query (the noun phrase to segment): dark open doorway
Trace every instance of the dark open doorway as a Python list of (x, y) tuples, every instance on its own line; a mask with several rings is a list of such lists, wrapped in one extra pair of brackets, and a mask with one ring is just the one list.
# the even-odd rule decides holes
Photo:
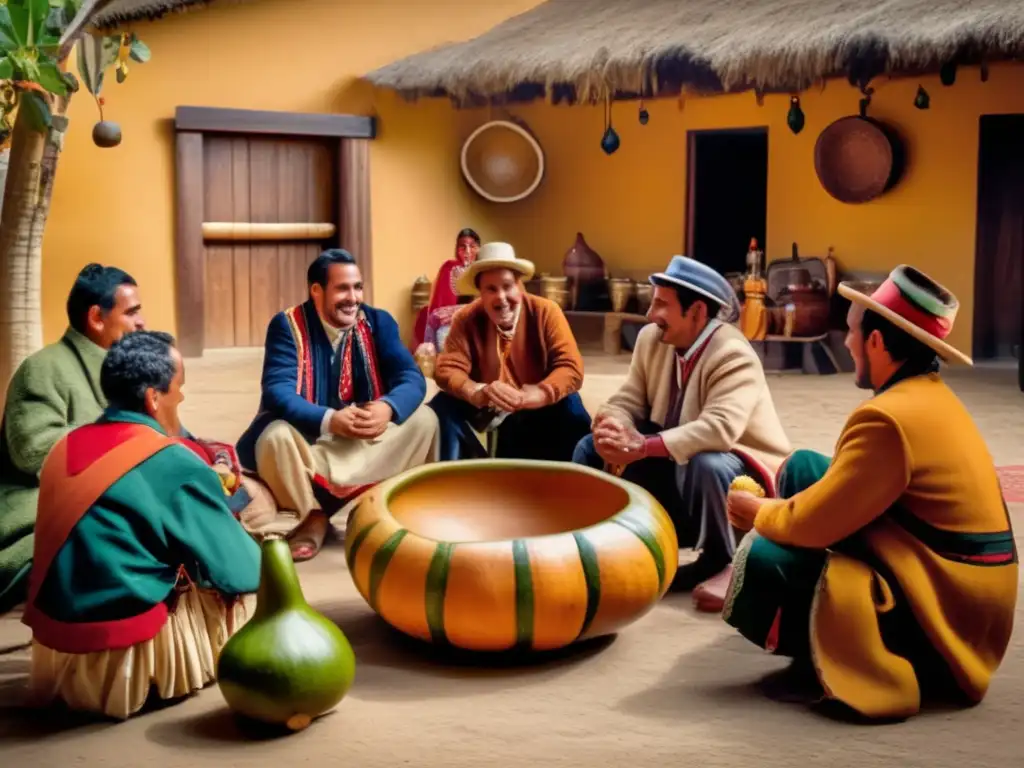
[(768, 128), (747, 128), (730, 130), (689, 131), (688, 137), (686, 236), (686, 254), (712, 267), (721, 273), (745, 271), (749, 240), (755, 237), (763, 250), (766, 236), (768, 153)]
[[(977, 359), (1020, 358), (1024, 329), (1021, 305), (1024, 288), (1024, 144), (1024, 115), (988, 115), (980, 117), (978, 192), (973, 333), (973, 356)], [(1024, 391), (1024, 365), (1021, 365), (1021, 387)]]

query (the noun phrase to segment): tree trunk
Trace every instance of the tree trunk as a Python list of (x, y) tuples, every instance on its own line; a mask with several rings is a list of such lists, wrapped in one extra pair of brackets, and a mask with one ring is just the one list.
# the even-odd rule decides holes
[(0, 290), (0, 403), (4, 403), (9, 380), (24, 359), (42, 347), (41, 285), (42, 242), (50, 207), (56, 168), (68, 123), (66, 116), (55, 111), (50, 129), (45, 134), (35, 131), (30, 124), (28, 109), (19, 109), (14, 125), (0, 223), (0, 280), (7, 280)]
[(2, 210), (2, 206), (10, 152), (10, 146), (6, 146), (2, 149), (0, 149), (0, 210)]

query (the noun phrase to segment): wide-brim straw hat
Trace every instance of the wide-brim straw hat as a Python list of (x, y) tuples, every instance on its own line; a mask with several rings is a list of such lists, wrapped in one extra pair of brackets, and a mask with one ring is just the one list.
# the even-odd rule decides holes
[(533, 193), (541, 183), (545, 170), (544, 154), (538, 142), (528, 130), (516, 122), (504, 120), (486, 122), (474, 131), (463, 144), (461, 152), (461, 167), (463, 175), (469, 184), (479, 195), (492, 202), (505, 203), (518, 201)]
[(959, 304), (954, 294), (919, 270), (907, 265), (900, 265), (890, 273), (889, 277), (870, 296), (844, 283), (839, 284), (838, 291), (842, 296), (876, 313), (933, 350), (947, 363), (956, 363), (972, 366), (973, 362), (971, 358), (945, 341), (953, 327)]
[(483, 272), (496, 269), (508, 269), (520, 275), (523, 280), (528, 280), (533, 276), (535, 269), (533, 262), (516, 257), (514, 249), (510, 244), (501, 242), (491, 242), (483, 245), (478, 253), (476, 258), (463, 272), (456, 283), (456, 289), (459, 294), (466, 295), (477, 295), (479, 291), (475, 283), (476, 276)]

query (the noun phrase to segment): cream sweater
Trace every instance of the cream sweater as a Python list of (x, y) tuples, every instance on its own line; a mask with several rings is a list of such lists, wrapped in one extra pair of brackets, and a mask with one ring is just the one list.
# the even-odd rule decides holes
[(773, 475), (792, 449), (776, 412), (760, 360), (738, 327), (725, 324), (714, 333), (694, 367), (684, 394), (678, 425), (666, 425), (673, 378), (679, 376), (678, 357), (674, 348), (659, 341), (660, 329), (649, 323), (639, 333), (625, 384), (598, 411), (596, 415), (616, 415), (632, 422), (651, 421), (664, 428), (661, 435), (674, 461), (683, 465), (696, 453), (738, 451), (758, 461)]

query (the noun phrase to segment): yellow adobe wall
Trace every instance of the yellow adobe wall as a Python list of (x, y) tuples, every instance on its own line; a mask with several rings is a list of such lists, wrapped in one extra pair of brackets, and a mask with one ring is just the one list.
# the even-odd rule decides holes
[[(981, 83), (978, 69), (961, 70), (953, 87), (943, 87), (936, 77), (877, 83), (869, 114), (897, 125), (908, 143), (910, 168), (898, 187), (878, 200), (860, 206), (835, 202), (820, 186), (813, 167), (813, 147), (820, 132), (833, 120), (857, 112), (860, 93), (842, 80), (801, 95), (807, 125), (798, 136), (787, 129), (788, 95), (769, 96), (759, 108), (753, 93), (707, 98), (648, 102), (649, 124), (639, 125), (637, 103), (620, 103), (613, 106), (613, 122), (623, 142), (615, 154), (607, 157), (598, 146), (603, 132), (603, 107), (571, 107), (534, 104), (509, 110), (527, 121), (545, 150), (548, 176), (535, 194), (521, 203), (483, 206), (491, 233), (514, 244), (522, 255), (536, 260), (539, 269), (556, 272), (578, 229), (614, 272), (662, 268), (671, 255), (683, 252), (687, 130), (755, 126), (769, 126), (767, 259), (787, 258), (794, 240), (803, 255), (824, 255), (831, 244), (844, 269), (887, 270), (904, 261), (922, 266), (957, 294), (962, 305), (951, 343), (969, 350), (972, 326), (979, 115), (1024, 112), (1024, 65), (992, 66), (988, 83)], [(912, 106), (919, 82), (931, 95), (931, 109), (922, 112)], [(480, 112), (460, 114), (462, 139), (485, 117)]]
[(54, 340), (66, 325), (64, 302), (75, 273), (88, 261), (118, 264), (139, 279), (150, 327), (175, 330), (174, 267), (174, 159), (171, 120), (178, 105), (379, 115), (379, 132), (371, 154), (375, 302), (395, 313), (404, 327), (409, 327), (409, 287), (417, 274), (434, 271), (452, 252), (456, 231), (479, 220), (477, 199), (469, 194), (458, 173), (459, 139), (455, 113), (444, 100), (410, 105), (388, 94), (377, 94), (354, 78), (385, 63), (448, 41), (474, 37), (505, 18), (534, 6), (538, 0), (344, 0), (259, 0), (243, 4), (225, 3), (134, 27), (154, 53), (147, 65), (133, 65), (127, 82), (117, 85), (111, 71), (105, 90), (107, 118), (122, 124), (124, 143), (113, 151), (96, 148), (90, 138), (97, 115), (95, 104), (84, 91), (75, 97), (70, 112), (72, 125), (61, 160), (44, 247), (43, 286), (44, 335), (47, 342)]

